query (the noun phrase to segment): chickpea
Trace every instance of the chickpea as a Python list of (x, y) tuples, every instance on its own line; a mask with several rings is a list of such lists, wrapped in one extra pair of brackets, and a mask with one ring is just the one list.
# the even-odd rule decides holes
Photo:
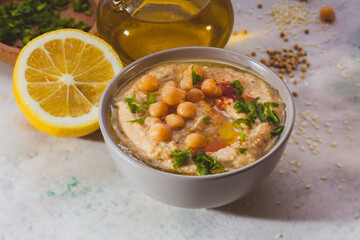
[(206, 137), (204, 135), (196, 133), (191, 133), (185, 138), (184, 142), (186, 146), (190, 149), (191, 148), (201, 148), (205, 147), (207, 143), (206, 142)]
[(191, 77), (186, 77), (180, 81), (179, 85), (181, 89), (185, 89), (185, 90), (194, 88), (193, 81)]
[(185, 100), (186, 94), (187, 93), (183, 90), (170, 86), (165, 88), (161, 95), (163, 101), (167, 104), (171, 106), (180, 104), (181, 102)]
[(222, 91), (221, 87), (217, 84), (215, 80), (211, 79), (208, 79), (204, 81), (201, 87), (201, 89), (205, 94), (206, 95), (212, 97), (218, 97), (222, 95)]
[(186, 100), (187, 100), (194, 103), (195, 102), (197, 102), (204, 99), (205, 96), (204, 95), (203, 91), (199, 90), (201, 89), (194, 88), (187, 92)]
[(178, 129), (184, 127), (185, 123), (184, 119), (180, 116), (176, 114), (170, 114), (165, 117), (165, 123), (170, 126), (171, 129)]
[(172, 136), (172, 131), (171, 133), (170, 127), (165, 124), (161, 123), (157, 123), (150, 127), (150, 128), (148, 131), (148, 133), (151, 139), (158, 141), (166, 141), (170, 140)]
[(333, 9), (332, 8), (328, 6), (325, 6), (320, 9), (320, 17), (322, 21), (329, 22), (333, 21), (335, 18), (335, 13)]
[(164, 89), (170, 86), (173, 87), (177, 88), (178, 87), (178, 83), (175, 81), (169, 81), (165, 83), (161, 89), (161, 91), (162, 91), (166, 90)]
[(150, 75), (145, 75), (140, 78), (140, 79), (136, 84), (137, 89), (141, 91), (150, 92), (157, 90), (159, 86), (159, 82), (158, 81), (154, 76)]
[(177, 114), (186, 119), (190, 119), (195, 117), (196, 115), (196, 108), (195, 104), (194, 104), (190, 102), (183, 102), (185, 103), (180, 103), (177, 108)]
[(155, 124), (158, 123), (162, 123), (161, 119), (160, 119), (156, 117), (147, 117), (145, 120), (145, 125), (149, 126), (150, 127)]
[(149, 108), (149, 115), (153, 117), (156, 117), (161, 118), (167, 115), (168, 111), (168, 105), (166, 103), (162, 102), (158, 102), (151, 104)]

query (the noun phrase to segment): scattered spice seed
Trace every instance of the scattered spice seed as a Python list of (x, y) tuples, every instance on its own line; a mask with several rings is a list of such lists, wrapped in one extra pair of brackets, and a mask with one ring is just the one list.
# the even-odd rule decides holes
[(301, 73), (300, 76), (301, 79), (304, 79), (305, 78), (305, 74), (303, 73)]
[(310, 188), (311, 190), (311, 184), (310, 186), (309, 184), (305, 186), (305, 189), (309, 190)]
[(254, 50), (252, 53), (251, 51), (251, 56), (255, 57), (256, 56), (256, 52)]
[(309, 29), (305, 29), (304, 32), (305, 34), (309, 34)]
[(257, 6), (260, 10), (263, 6), (262, 3), (258, 3)]
[(282, 30), (282, 32), (280, 32), (280, 36), (282, 39), (285, 35), (285, 34)]
[(289, 40), (287, 36), (285, 36), (284, 39), (285, 42), (289, 42), (287, 41)]
[(320, 19), (325, 22), (330, 22), (334, 20), (335, 18), (335, 14), (334, 10), (330, 7), (329, 6), (325, 6), (320, 9)]
[(306, 66), (303, 66), (299, 69), (303, 72), (306, 72), (307, 68)]
[(321, 178), (320, 179), (324, 181), (328, 179), (327, 178), (326, 176), (321, 176)]
[(331, 145), (332, 147), (336, 147), (337, 145), (337, 143), (336, 142), (332, 142)]
[(294, 97), (298, 97), (298, 92), (295, 91), (292, 93)]

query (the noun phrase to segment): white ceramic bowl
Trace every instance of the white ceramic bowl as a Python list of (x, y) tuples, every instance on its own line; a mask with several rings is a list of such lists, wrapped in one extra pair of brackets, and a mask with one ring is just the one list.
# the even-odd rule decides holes
[[(201, 47), (186, 47), (167, 50), (149, 55), (138, 60), (127, 66), (112, 80), (103, 93), (100, 104), (99, 121), (102, 134), (112, 157), (124, 176), (136, 187), (149, 196), (162, 202), (179, 207), (192, 208), (212, 208), (227, 204), (238, 199), (251, 191), (265, 179), (275, 167), (283, 153), (294, 124), (295, 109), (291, 93), (281, 79), (267, 67), (255, 60), (239, 53), (219, 48)], [(127, 154), (119, 148), (112, 133), (109, 120), (111, 104), (119, 90), (129, 81), (143, 72), (157, 65), (173, 61), (214, 62), (232, 65), (254, 73), (270, 84), (279, 94), (285, 104), (286, 118), (284, 123), (285, 127), (283, 132), (275, 146), (265, 155), (253, 163), (240, 169), (218, 174), (198, 176), (181, 175), (166, 172), (155, 169)]]

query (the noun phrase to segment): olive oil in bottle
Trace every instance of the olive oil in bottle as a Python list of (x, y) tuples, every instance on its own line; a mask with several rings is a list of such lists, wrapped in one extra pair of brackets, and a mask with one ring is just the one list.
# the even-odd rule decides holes
[(117, 0), (101, 0), (98, 8), (97, 19), (97, 26), (100, 37), (112, 45), (125, 65), (133, 61), (149, 54), (159, 51), (171, 48), (189, 46), (203, 46), (224, 47), (232, 32), (233, 22), (233, 10), (230, 0)]

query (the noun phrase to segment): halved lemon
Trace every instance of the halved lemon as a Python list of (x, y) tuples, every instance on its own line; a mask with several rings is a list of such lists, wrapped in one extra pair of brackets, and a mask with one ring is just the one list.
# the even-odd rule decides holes
[(13, 88), (16, 102), (23, 114), (37, 129), (51, 135), (62, 137), (78, 137), (91, 133), (99, 128), (98, 117), (99, 102), (104, 89), (117, 72), (122, 69), (121, 61), (111, 46), (101, 39), (88, 33), (72, 29), (63, 29), (50, 32), (35, 38), (22, 49), (16, 62), (13, 77)]

